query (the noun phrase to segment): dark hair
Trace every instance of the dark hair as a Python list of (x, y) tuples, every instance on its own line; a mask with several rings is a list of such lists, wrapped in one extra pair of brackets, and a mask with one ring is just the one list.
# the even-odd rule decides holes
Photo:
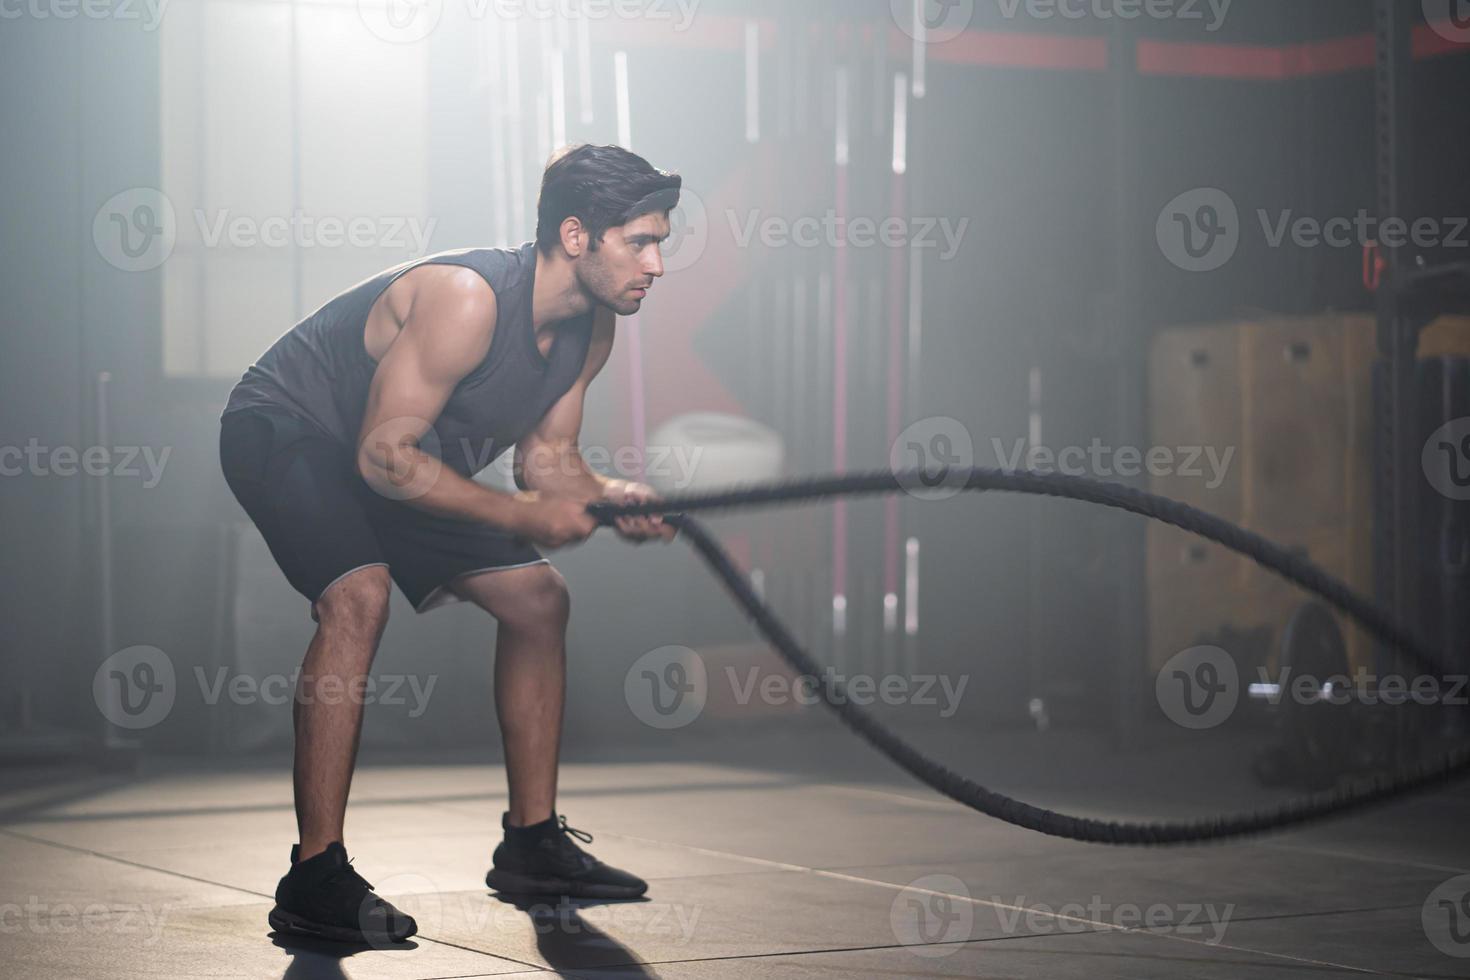
[(577, 216), (591, 233), (594, 251), (608, 228), (622, 225), (644, 214), (670, 210), (677, 204), (682, 182), (681, 176), (654, 168), (643, 158), (619, 146), (579, 144), (565, 147), (553, 154), (545, 169), (538, 204), (537, 248), (547, 254), (560, 242), (560, 227), (568, 216)]

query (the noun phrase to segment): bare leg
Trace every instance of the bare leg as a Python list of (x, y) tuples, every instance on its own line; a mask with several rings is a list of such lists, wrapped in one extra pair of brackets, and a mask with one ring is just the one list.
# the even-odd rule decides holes
[(565, 638), (570, 606), (565, 580), (550, 564), (479, 574), (455, 583), (456, 593), (491, 613), (498, 621), (494, 682), (496, 708), (505, 749), (510, 821), (513, 826), (525, 826), (549, 819), (555, 807), (559, 750), (565, 698)]
[(304, 661), (293, 707), (295, 735), (294, 789), (302, 861), (323, 851), (330, 842), (343, 840), (345, 812), (359, 741), (363, 711), (360, 681), (368, 673), (387, 619), (390, 582), (387, 568), (379, 566), (357, 570), (331, 586), (315, 604), (319, 625)]

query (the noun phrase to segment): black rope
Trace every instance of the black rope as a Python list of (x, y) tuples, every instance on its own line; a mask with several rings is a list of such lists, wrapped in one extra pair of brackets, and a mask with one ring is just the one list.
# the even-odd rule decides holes
[[(1423, 668), (1440, 669), (1439, 659), (1425, 645), (1374, 604), (1310, 562), (1234, 524), (1181, 503), (1127, 487), (1069, 475), (975, 468), (940, 472), (913, 470), (817, 477), (674, 497), (655, 502), (620, 505), (597, 502), (587, 508), (603, 525), (620, 516), (661, 515), (678, 526), (797, 675), (816, 675), (821, 669), (754, 590), (710, 532), (687, 512), (814, 500), (834, 496), (952, 488), (974, 491), (997, 490), (1080, 500), (1135, 513), (1182, 528), (1245, 555), (1342, 610), (1378, 638), (1413, 657)], [(1077, 817), (1037, 807), (993, 791), (923, 756), (847, 698), (842, 684), (823, 689), (823, 700), (849, 727), (916, 778), (943, 794), (987, 815), (1038, 832), (1081, 841), (1122, 845), (1162, 845), (1240, 837), (1315, 821), (1430, 788), (1470, 773), (1470, 750), (1457, 750), (1437, 760), (1358, 782), (1349, 787), (1288, 802), (1275, 809), (1185, 822), (1161, 823), (1116, 822)]]

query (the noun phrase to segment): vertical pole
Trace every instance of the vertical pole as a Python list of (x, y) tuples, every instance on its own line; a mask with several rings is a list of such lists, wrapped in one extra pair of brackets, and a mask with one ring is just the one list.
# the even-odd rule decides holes
[[(1109, 58), (1113, 87), (1114, 140), (1112, 157), (1116, 227), (1129, 229), (1129, 247), (1116, 248), (1114, 273), (1116, 300), (1104, 314), (1120, 352), (1114, 380), (1116, 385), (1114, 426), (1121, 444), (1142, 444), (1147, 425), (1147, 406), (1145, 402), (1147, 335), (1140, 298), (1139, 237), (1141, 207), (1139, 147), (1143, 120), (1138, 111), (1139, 91), (1135, 32), (1130, 24), (1117, 20), (1111, 35)], [(1146, 577), (1144, 534), (1141, 522), (1124, 520), (1114, 522), (1119, 583), (1114, 634), (1114, 736), (1119, 747), (1127, 747), (1136, 737), (1140, 715), (1140, 691), (1148, 669), (1144, 623)]]
[[(1417, 538), (1412, 499), (1417, 487), (1414, 477), (1418, 468), (1411, 453), (1409, 435), (1416, 408), (1415, 360), (1417, 345), (1417, 325), (1405, 322), (1399, 306), (1398, 289), (1405, 271), (1397, 249), (1382, 249), (1387, 264), (1384, 288), (1377, 292), (1378, 346), (1388, 371), (1377, 412), (1384, 418), (1380, 430), (1387, 437), (1375, 465), (1387, 468), (1386, 477), (1375, 482), (1381, 493), (1374, 504), (1378, 543), (1375, 553), (1379, 598), (1402, 623), (1415, 621), (1414, 551)], [(1411, 56), (1410, 43), (1413, 21), (1409, 6), (1392, 0), (1374, 0), (1378, 219), (1407, 216), (1410, 139)], [(1378, 661), (1396, 674), (1402, 668), (1397, 652), (1379, 646)], [(1399, 712), (1396, 732), (1398, 752), (1406, 749), (1405, 713)]]

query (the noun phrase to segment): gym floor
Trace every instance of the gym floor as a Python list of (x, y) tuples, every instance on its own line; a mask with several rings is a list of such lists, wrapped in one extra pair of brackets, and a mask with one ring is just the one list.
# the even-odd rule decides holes
[[(623, 746), (564, 766), (559, 810), (595, 837), (589, 851), (652, 881), (647, 900), (632, 903), (520, 904), (488, 892), (482, 881), (504, 803), (499, 767), (459, 760), (437, 765), (366, 765), (357, 775), (347, 834), (356, 867), (387, 896), (418, 918), (422, 933), (407, 945), (386, 950), (273, 937), (265, 918), (294, 833), (288, 768), (208, 769), (164, 764), (133, 778), (34, 771), (0, 795), (0, 942), (7, 976), (46, 980), (81, 976), (231, 978), (710, 977), (1305, 978), (1360, 976), (1470, 977), (1470, 936), (1432, 926), (1442, 900), (1463, 905), (1470, 866), (1470, 792), (1456, 786), (1347, 819), (1238, 843), (1170, 849), (1116, 849), (1055, 840), (988, 820), (919, 786), (837, 726), (820, 723), (794, 735), (790, 730), (688, 745), (680, 758), (655, 761)], [(1163, 819), (1264, 805), (1276, 798), (1254, 786), (1242, 761), (1250, 746), (1219, 741), (1129, 755), (1062, 733), (955, 738), (953, 730), (914, 735), (925, 750), (1029, 801), (1103, 817)]]

